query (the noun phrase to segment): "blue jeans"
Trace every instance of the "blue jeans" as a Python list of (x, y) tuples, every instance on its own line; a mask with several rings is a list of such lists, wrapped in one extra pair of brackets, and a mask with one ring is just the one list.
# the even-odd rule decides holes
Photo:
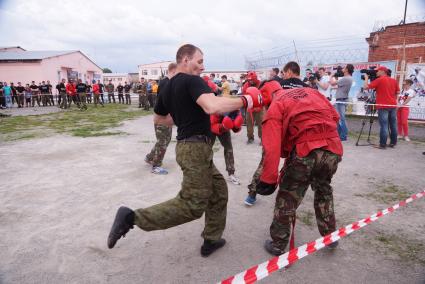
[(378, 118), (380, 126), (380, 145), (382, 146), (386, 146), (388, 135), (388, 125), (391, 131), (390, 136), (390, 144), (395, 145), (396, 145), (397, 141), (397, 109), (395, 108), (386, 108), (382, 109), (378, 109)]
[[(338, 122), (337, 129), (338, 133), (341, 140), (342, 141), (343, 141), (347, 140), (348, 130), (346, 123), (345, 116), (346, 110), (346, 106), (345, 102), (349, 101), (347, 100), (349, 99), (341, 99), (337, 101), (336, 102), (335, 107), (340, 117), (339, 124)], [(344, 103), (339, 103), (339, 102), (343, 102)]]

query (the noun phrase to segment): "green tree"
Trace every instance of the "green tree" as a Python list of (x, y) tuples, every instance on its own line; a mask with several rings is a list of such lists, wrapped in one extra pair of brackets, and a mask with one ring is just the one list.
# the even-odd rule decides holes
[(104, 68), (102, 69), (103, 73), (112, 73), (112, 70), (108, 68)]

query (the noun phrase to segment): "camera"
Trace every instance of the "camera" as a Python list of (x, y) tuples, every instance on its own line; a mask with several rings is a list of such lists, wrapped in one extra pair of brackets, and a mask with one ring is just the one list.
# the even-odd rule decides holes
[(333, 70), (337, 70), (336, 71), (333, 76), (336, 78), (343, 77), (344, 77), (343, 69), (342, 66), (336, 66), (338, 67), (334, 67)]
[[(368, 69), (362, 69), (361, 68), (360, 73), (368, 75), (371, 82), (377, 78), (377, 73), (376, 66), (372, 66)], [(361, 75), (361, 80), (365, 80), (365, 79), (364, 75)]]
[(367, 91), (362, 88), (357, 97), (359, 102), (360, 101), (366, 102), (365, 103), (365, 107), (364, 105), (366, 115), (373, 115), (376, 111), (375, 105), (376, 103), (376, 95), (375, 91), (371, 90)]
[(316, 79), (319, 81), (320, 81), (321, 77), (319, 72), (317, 71), (313, 73), (309, 76), (311, 77), (308, 77), (308, 81), (311, 83), (315, 83), (314, 82)]

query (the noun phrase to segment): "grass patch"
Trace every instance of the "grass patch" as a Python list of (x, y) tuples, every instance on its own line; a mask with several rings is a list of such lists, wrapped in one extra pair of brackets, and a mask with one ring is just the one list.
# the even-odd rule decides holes
[(409, 240), (408, 238), (397, 235), (387, 235), (381, 234), (377, 236), (376, 235), (375, 239), (378, 245), (378, 249), (383, 250), (389, 251), (397, 255), (401, 260), (405, 261), (418, 262), (425, 265), (425, 244), (419, 241), (413, 240)]
[(380, 184), (374, 183), (370, 183), (375, 186), (376, 190), (373, 192), (366, 194), (353, 194), (356, 196), (374, 200), (388, 205), (392, 204), (392, 203), (404, 200), (411, 196), (411, 192), (407, 191), (405, 188), (394, 184), (388, 181), (383, 180)]
[(79, 137), (92, 137), (112, 135), (120, 135), (124, 132), (116, 131), (105, 131), (106, 129), (119, 126), (123, 121), (134, 119), (141, 116), (151, 114), (151, 112), (133, 108), (124, 105), (114, 104), (96, 108), (90, 107), (85, 111), (81, 111), (75, 108), (67, 111), (56, 113), (37, 115), (22, 116), (4, 117), (0, 118), (0, 141), (11, 141), (23, 139), (28, 139), (36, 137), (45, 137), (56, 133), (67, 134)]
[(314, 216), (312, 212), (310, 211), (304, 212), (302, 211), (297, 214), (297, 219), (299, 220), (306, 225), (310, 227), (313, 226), (313, 216)]

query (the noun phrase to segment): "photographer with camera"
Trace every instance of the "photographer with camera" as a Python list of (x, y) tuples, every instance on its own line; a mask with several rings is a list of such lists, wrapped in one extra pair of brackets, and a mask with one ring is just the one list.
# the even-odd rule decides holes
[[(347, 141), (348, 129), (346, 124), (345, 115), (348, 99), (348, 97), (353, 81), (352, 75), (354, 71), (354, 66), (351, 64), (347, 64), (342, 70), (342, 74), (339, 74), (341, 70), (337, 68), (337, 72), (334, 75), (330, 81), (331, 86), (337, 86), (336, 95), (336, 102), (335, 107), (340, 117), (337, 129), (340, 137), (341, 141)], [(344, 75), (341, 78), (340, 75)]]
[(325, 96), (330, 102), (332, 98), (330, 92), (330, 83), (329, 85), (330, 78), (326, 73), (324, 68), (322, 67), (320, 67), (318, 71), (314, 74), (315, 76), (314, 84), (315, 83), (317, 87), (319, 92)]
[(381, 149), (386, 149), (388, 134), (388, 125), (390, 129), (390, 147), (394, 147), (397, 143), (397, 96), (400, 90), (396, 80), (392, 78), (388, 77), (388, 70), (385, 66), (381, 66), (376, 69), (376, 76), (379, 77), (369, 83), (368, 83), (370, 75), (367, 71), (364, 75), (364, 89), (374, 89), (376, 92), (376, 108), (378, 112), (378, 118), (380, 126), (380, 140), (378, 148)]

